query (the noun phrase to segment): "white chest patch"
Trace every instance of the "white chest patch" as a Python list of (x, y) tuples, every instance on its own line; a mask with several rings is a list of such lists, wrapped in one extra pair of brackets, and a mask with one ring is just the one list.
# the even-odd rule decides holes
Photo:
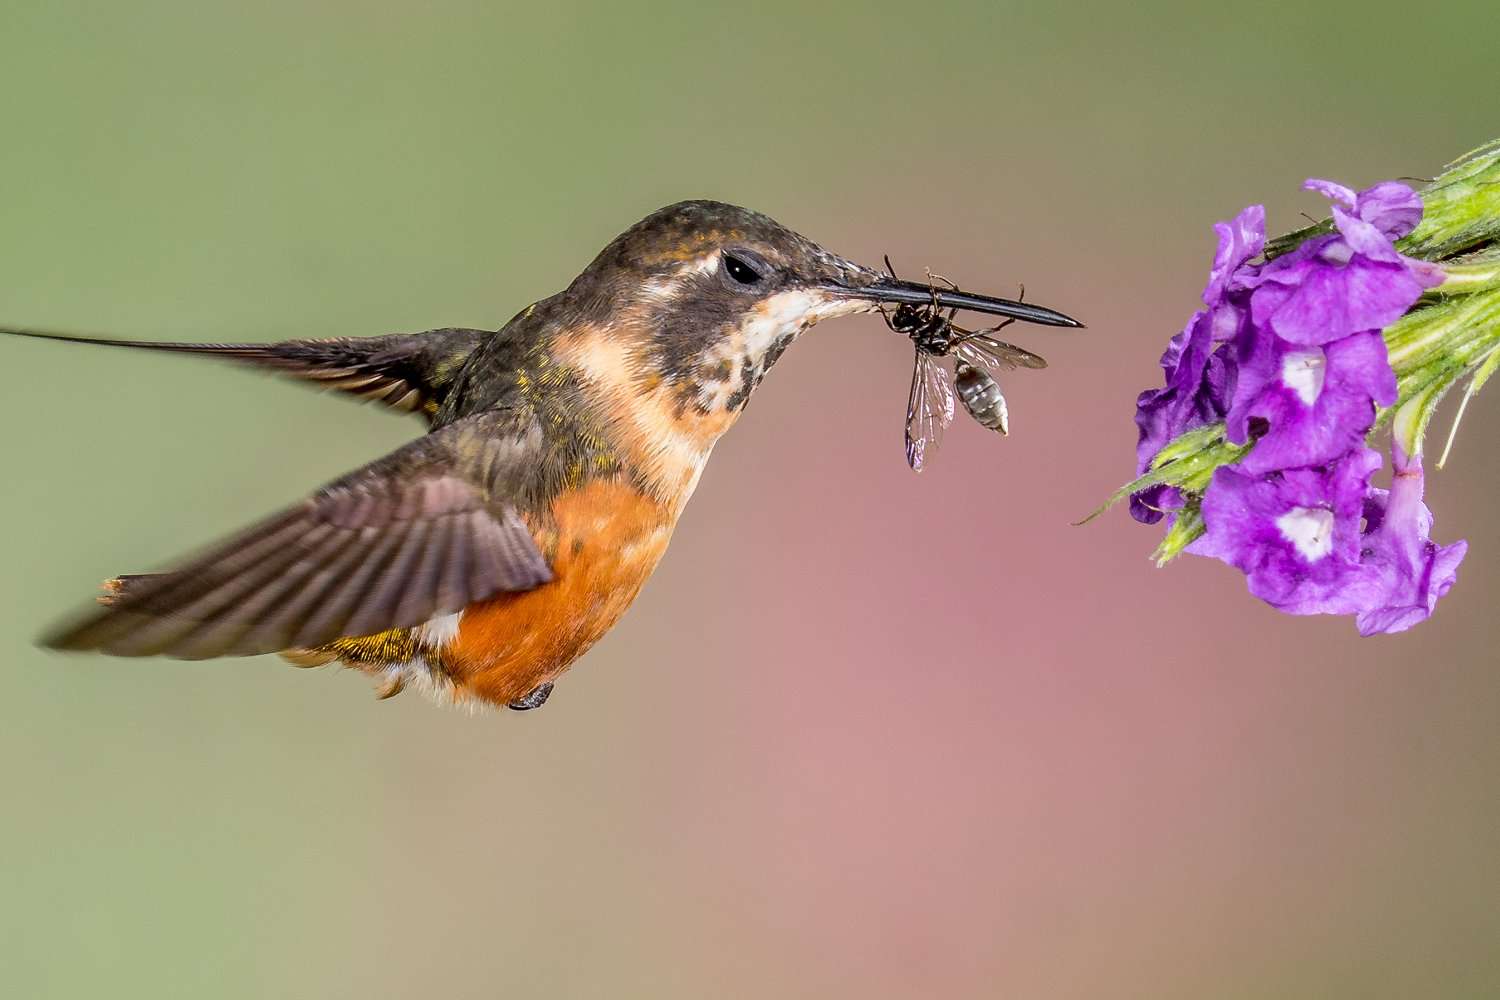
[(459, 633), (459, 622), (463, 612), (454, 613), (427, 621), (415, 629), (415, 637), (420, 644), (430, 647), (440, 649), (454, 640)]
[(1334, 512), (1321, 508), (1305, 508), (1297, 507), (1276, 518), (1276, 526), (1282, 537), (1293, 545), (1301, 556), (1309, 563), (1315, 563), (1329, 554), (1333, 544), (1332, 534), (1334, 521)]

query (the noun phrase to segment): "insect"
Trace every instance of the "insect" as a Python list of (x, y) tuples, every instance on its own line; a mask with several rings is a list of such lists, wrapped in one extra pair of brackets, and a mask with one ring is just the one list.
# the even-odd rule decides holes
[[(1002, 434), (1008, 434), (1008, 411), (995, 374), (1019, 367), (1041, 370), (1047, 362), (1039, 356), (993, 336), (1015, 320), (1009, 319), (993, 327), (971, 331), (953, 324), (957, 309), (940, 309), (934, 278), (959, 291), (957, 284), (928, 272), (933, 301), (923, 304), (902, 304), (890, 312), (881, 311), (889, 328), (910, 338), (914, 346), (914, 361), (905, 428), (905, 453), (910, 468), (920, 473), (929, 457), (939, 449), (944, 430), (952, 422), (956, 398), (978, 424)], [(952, 381), (939, 360), (952, 354), (956, 362)], [(894, 279), (895, 272), (887, 256), (885, 264)]]

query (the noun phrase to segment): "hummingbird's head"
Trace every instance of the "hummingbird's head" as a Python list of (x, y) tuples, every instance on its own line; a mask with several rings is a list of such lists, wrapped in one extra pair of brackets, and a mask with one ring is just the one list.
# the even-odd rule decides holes
[(629, 451), (666, 492), (689, 493), (714, 441), (732, 424), (767, 371), (802, 332), (824, 318), (879, 309), (884, 303), (952, 306), (1057, 325), (1079, 325), (1058, 313), (1018, 302), (932, 288), (848, 261), (761, 214), (718, 201), (681, 201), (653, 213), (614, 239), (557, 300), (562, 328), (553, 349), (569, 367), (584, 374), (604, 408), (625, 431)]
[(602, 312), (607, 309), (623, 335), (638, 340), (636, 364), (644, 378), (671, 387), (683, 405), (706, 415), (739, 412), (766, 372), (801, 333), (820, 319), (876, 308), (876, 302), (844, 293), (881, 282), (881, 274), (841, 258), (762, 214), (715, 201), (685, 201), (654, 212), (612, 241), (579, 280), (593, 289)]
[[(624, 336), (636, 340), (634, 365), (641, 377), (672, 386), (683, 405), (706, 415), (739, 412), (771, 366), (800, 334), (822, 319), (878, 309), (882, 304), (932, 303), (934, 293), (927, 283), (908, 282), (843, 258), (758, 212), (719, 202), (700, 200), (676, 203), (651, 214), (612, 241), (569, 289)], [(1058, 313), (1012, 301), (938, 290), (937, 303), (1043, 322), (1077, 325)]]

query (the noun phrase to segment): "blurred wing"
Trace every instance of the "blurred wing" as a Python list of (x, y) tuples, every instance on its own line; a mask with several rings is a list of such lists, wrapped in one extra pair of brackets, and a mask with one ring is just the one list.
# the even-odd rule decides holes
[(217, 358), (271, 370), (403, 412), (420, 412), (431, 420), (461, 366), (485, 336), (485, 331), (462, 328), (443, 328), (422, 333), (376, 337), (288, 341), (264, 344), (224, 344), (133, 341), (26, 330), (0, 330), (13, 336)]
[(945, 428), (952, 422), (955, 405), (954, 393), (945, 370), (932, 355), (917, 349), (915, 356), (905, 430), (905, 447), (908, 464), (916, 472), (921, 472), (927, 459), (939, 449)]
[[(275, 370), (323, 388), (346, 393), (363, 402), (376, 402), (397, 411), (419, 413), (431, 417), (444, 395), (453, 374), (478, 343), (481, 330), (437, 330), (428, 334), (382, 338), (290, 342), (262, 348), (258, 345), (237, 345), (215, 354)], [(444, 360), (434, 355), (437, 349), (452, 351), (451, 367), (441, 368)], [(426, 337), (442, 338), (442, 343), (421, 341)]]
[(1042, 357), (1011, 344), (996, 339), (984, 333), (974, 333), (959, 342), (953, 351), (962, 361), (994, 374), (1017, 368), (1040, 369), (1047, 367), (1047, 362)]
[(45, 639), (45, 644), (62, 649), (94, 649), (122, 656), (164, 655), (192, 659), (273, 652), (418, 625), (504, 591), (526, 591), (551, 580), (551, 571), (510, 500), (526, 465), (533, 461), (540, 434), (505, 415), (491, 413), (455, 423), (325, 487), (303, 501), (218, 544), (169, 573), (128, 579), (115, 600)]

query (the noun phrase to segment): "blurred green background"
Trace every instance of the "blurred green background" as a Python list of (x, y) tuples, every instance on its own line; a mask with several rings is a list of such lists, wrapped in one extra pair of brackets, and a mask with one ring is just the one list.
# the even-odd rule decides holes
[(1116, 513), (1083, 529), (1069, 526), (1131, 472), (1133, 394), (1157, 381), (1156, 356), (1192, 309), (1212, 253), (1211, 222), (1261, 200), (1278, 230), (1321, 208), (1299, 182), (1423, 175), (1500, 131), (1493, 91), (1500, 27), (1493, 4), (920, 4), (9, 3), (0, 8), (0, 322), (148, 338), (239, 341), (494, 324), (567, 282), (608, 238), (662, 203), (706, 195), (756, 207), (857, 260), (940, 269), (969, 287), (1028, 295), (1087, 319), (1087, 333), (1026, 332), (1053, 367), (1008, 383), (1014, 434), (1002, 442), (961, 420), (929, 473), (912, 477), (898, 445), (910, 351), (871, 318), (826, 324), (792, 350), (710, 466), (663, 567), (623, 624), (567, 676), (543, 712), (470, 716), (408, 695), (377, 704), (361, 677), (261, 661), (189, 663), (57, 657), (32, 648), (34, 634), (110, 574), (153, 567), (412, 437), (418, 425), (245, 372), (185, 361), (0, 341), (6, 474), (0, 482), (3, 810), (0, 852), (0, 981), (9, 997), (1480, 997), (1500, 991), (1500, 671), (1496, 671), (1500, 389), (1479, 399), (1448, 470), (1430, 477), (1439, 540), (1471, 539), (1459, 584), (1433, 621), (1404, 636), (1359, 641), (1350, 621), (1282, 618), (1246, 596), (1237, 573), (1201, 559), (1153, 570), (1154, 533)]

